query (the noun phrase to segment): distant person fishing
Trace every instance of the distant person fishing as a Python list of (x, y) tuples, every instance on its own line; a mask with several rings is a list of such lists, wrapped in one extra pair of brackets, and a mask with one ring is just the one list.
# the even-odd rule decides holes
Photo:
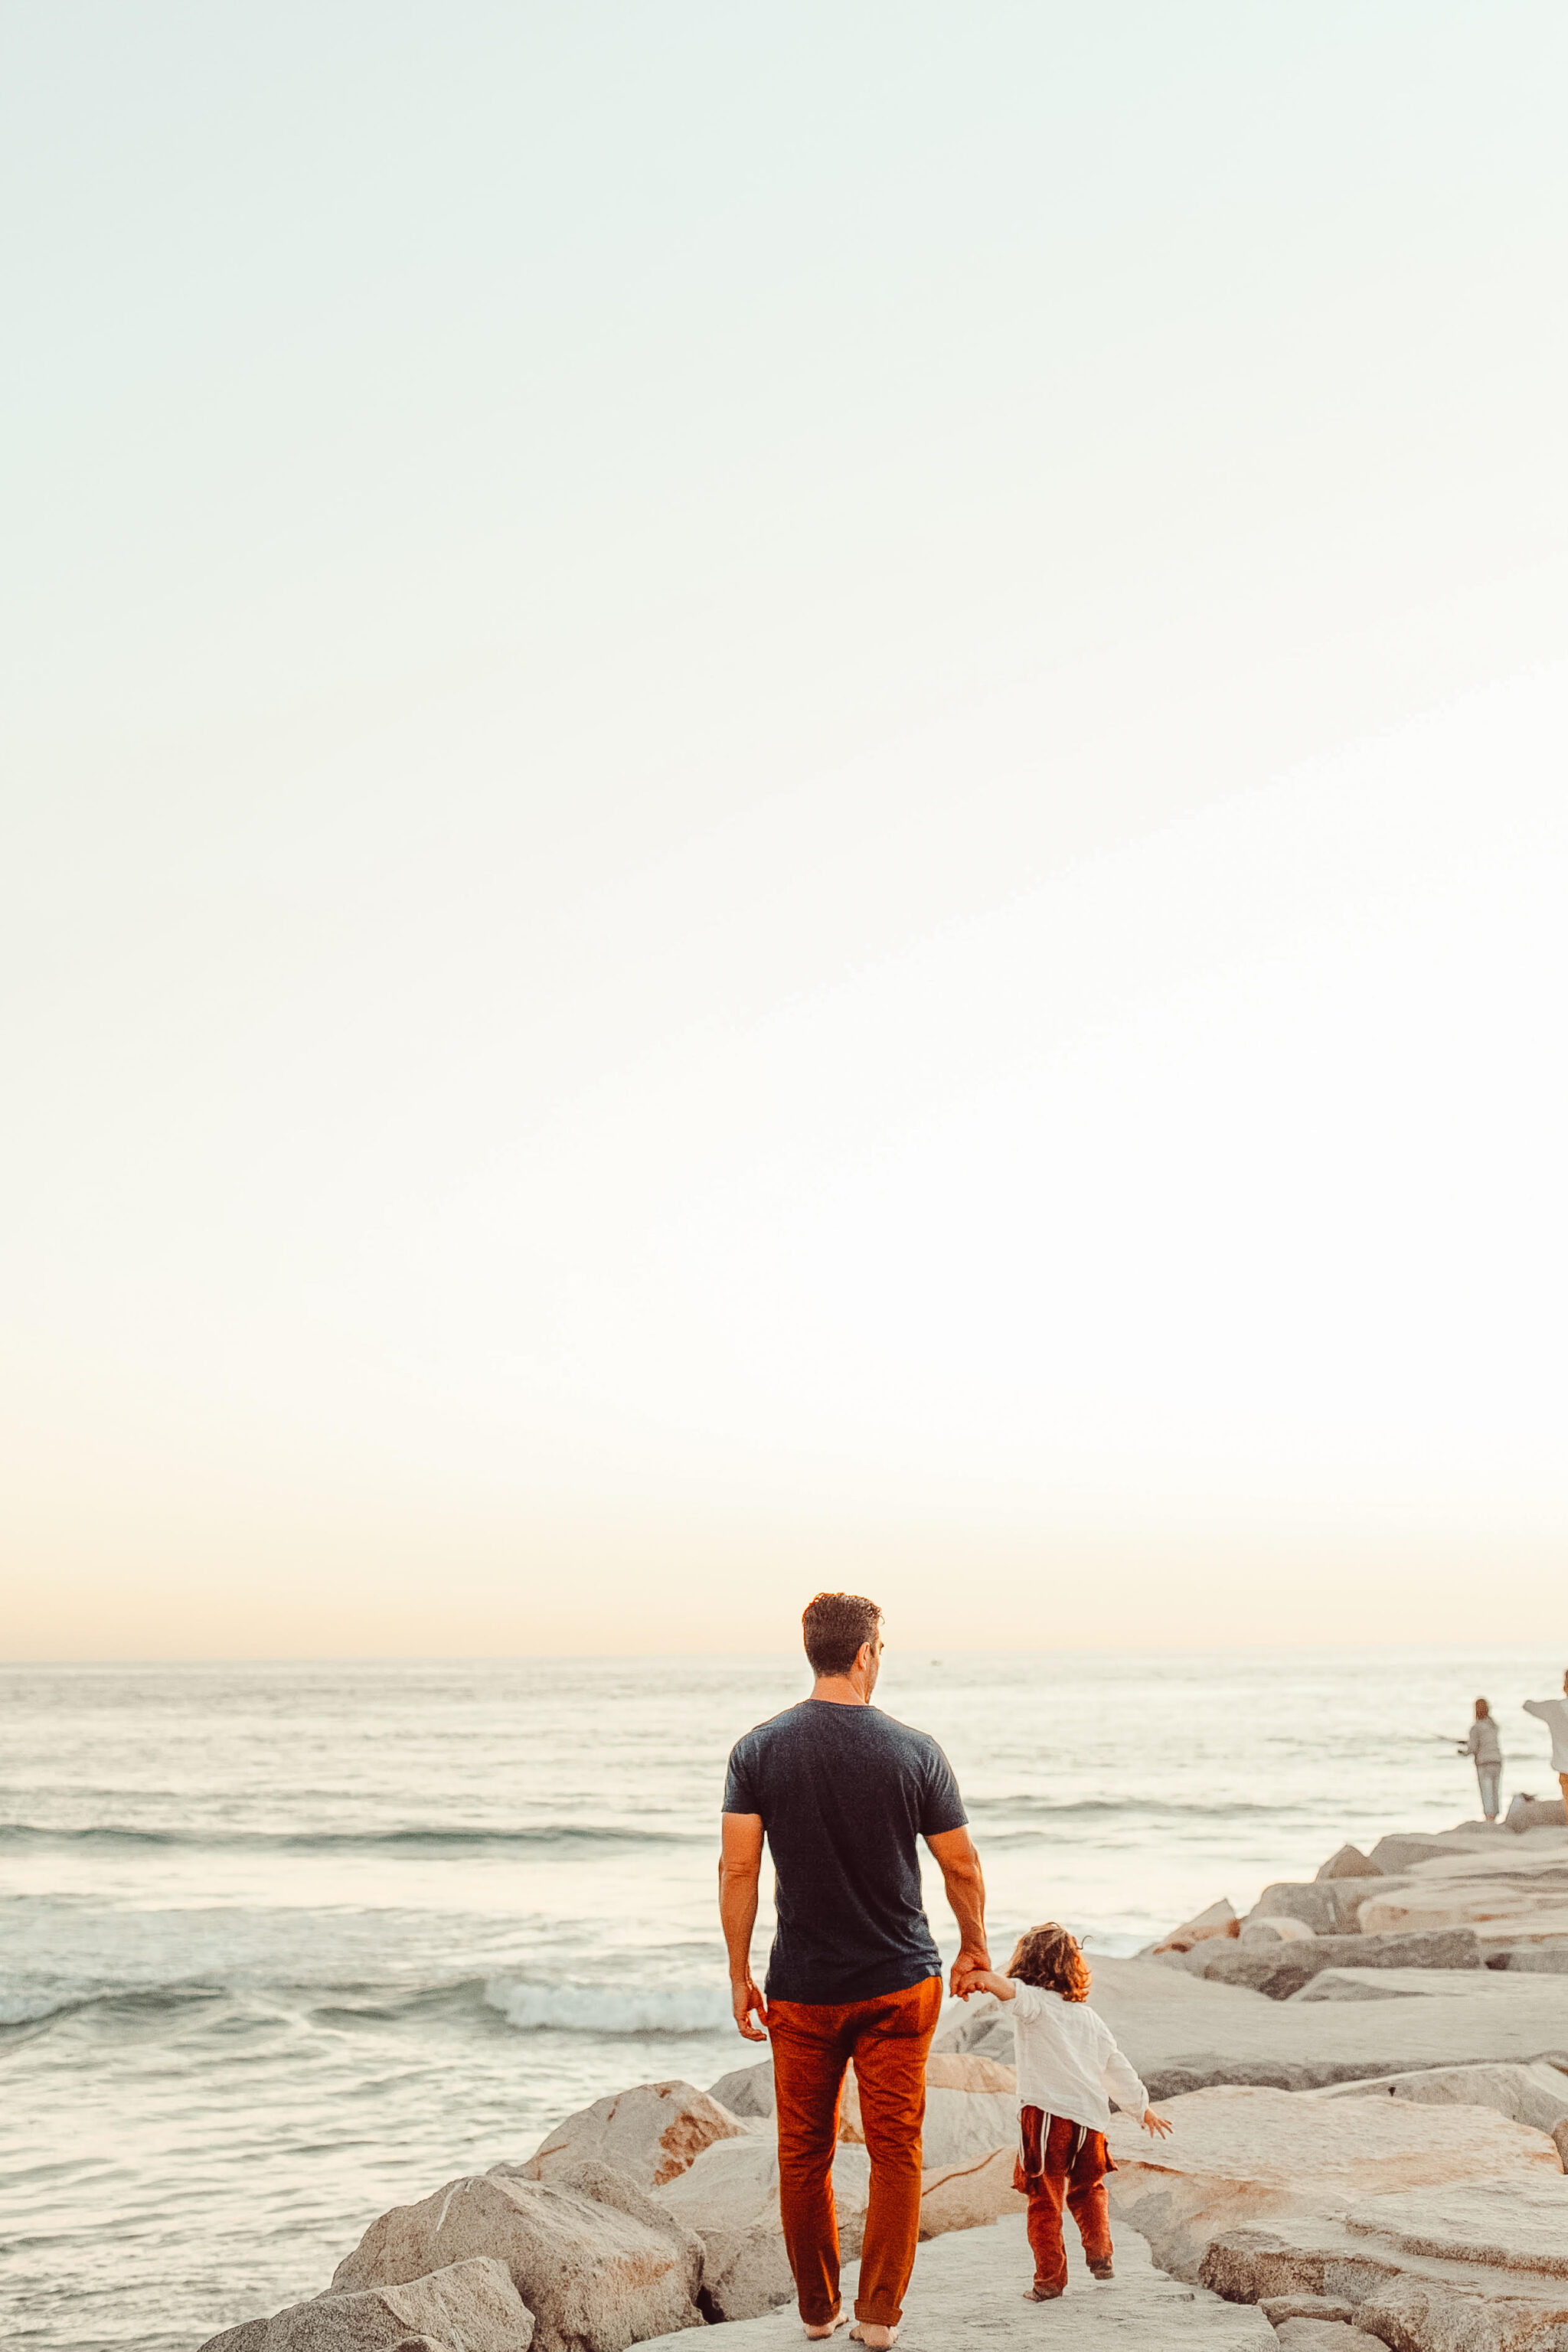
[(1474, 1703), (1474, 1717), (1466, 1740), (1457, 1751), (1474, 1759), (1484, 1819), (1492, 1824), (1499, 1817), (1500, 1780), (1503, 1759), (1500, 1734), (1486, 1698), (1479, 1696)]

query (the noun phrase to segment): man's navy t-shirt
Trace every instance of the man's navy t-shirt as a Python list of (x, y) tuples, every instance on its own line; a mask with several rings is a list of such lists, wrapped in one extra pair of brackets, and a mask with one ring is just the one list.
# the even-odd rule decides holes
[(767, 1998), (814, 2003), (855, 2002), (910, 1988), (941, 1970), (941, 1959), (922, 1906), (917, 1840), (963, 1826), (967, 1819), (951, 1766), (937, 1741), (870, 1706), (808, 1699), (746, 1733), (731, 1752), (723, 1803), (724, 1812), (761, 1815), (775, 1867), (777, 1927), (765, 1987)]

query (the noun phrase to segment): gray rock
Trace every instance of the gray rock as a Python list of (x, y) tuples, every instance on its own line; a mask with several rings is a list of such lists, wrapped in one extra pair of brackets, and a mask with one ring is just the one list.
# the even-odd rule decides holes
[(1568, 2280), (1568, 2179), (1562, 2173), (1521, 2175), (1512, 2171), (1502, 2178), (1463, 2180), (1374, 2197), (1352, 2208), (1344, 2218), (1352, 2235), (1372, 2237), (1401, 2252)]
[(1453, 1856), (1457, 1850), (1465, 1850), (1451, 1833), (1426, 1833), (1412, 1832), (1384, 1835), (1373, 1845), (1369, 1857), (1384, 1874), (1397, 1874), (1407, 1871), (1415, 1864), (1433, 1859)]
[(679, 2079), (641, 2084), (600, 2099), (555, 2126), (524, 2166), (516, 2169), (520, 2178), (553, 2179), (566, 2167), (585, 2158), (597, 2158), (651, 2188), (674, 2178), (713, 2142), (738, 2135), (744, 2128), (737, 2117), (708, 2094)]
[[(1212, 1981), (1247, 1986), (1278, 2001), (1289, 1999), (1326, 1969), (1343, 1967), (1350, 1956), (1344, 1936), (1311, 1936), (1285, 1942), (1248, 1942), (1227, 1947), (1199, 1947), (1186, 1958), (1190, 1969)], [(1424, 1968), (1447, 1969), (1482, 1967), (1482, 1951), (1474, 1928), (1459, 1928), (1357, 1937), (1352, 1949), (1355, 1969)]]
[(563, 2183), (519, 2178), (517, 2168), (499, 2168), (489, 2174), (459, 2178), (417, 2204), (394, 2209), (375, 2221), (333, 2275), (333, 2292), (400, 2284), (446, 2265), (480, 2255), (502, 2262), (535, 2320), (534, 2352), (623, 2352), (633, 2342), (704, 2324), (696, 2298), (700, 2284), (701, 2250), (685, 2231), (672, 2231), (668, 2213), (650, 2222), (627, 2209), (627, 2200), (642, 2194), (639, 2184), (623, 2179), (615, 2204)]
[[(1343, 2216), (1352, 2206), (1385, 2205), (1404, 2190), (1431, 2198), (1455, 2184), (1469, 2187), (1481, 2175), (1531, 2193), (1543, 2180), (1552, 2191), (1565, 2186), (1555, 2147), (1544, 2135), (1486, 2108), (1414, 2105), (1383, 2098), (1330, 2099), (1226, 2085), (1168, 2103), (1164, 2110), (1173, 2127), (1171, 2137), (1151, 2144), (1128, 2118), (1114, 2117), (1107, 2137), (1116, 2168), (1108, 2179), (1112, 2212), (1149, 2238), (1157, 2260), (1179, 2276), (1194, 2278), (1211, 2239), (1245, 2220), (1267, 2224), (1282, 2214)], [(1310, 2279), (1287, 2281), (1268, 2293), (1342, 2291)]]
[(1272, 1918), (1295, 1919), (1317, 1935), (1350, 1935), (1361, 1933), (1360, 1908), (1373, 1895), (1385, 1895), (1390, 1888), (1386, 1875), (1373, 1878), (1355, 1876), (1308, 1882), (1276, 1882), (1266, 1887), (1247, 1916), (1247, 1924)]
[(1289, 2319), (1304, 2318), (1328, 2322), (1350, 2323), (1352, 2319), (1355, 2306), (1343, 2298), (1328, 2295), (1300, 2294), (1266, 2298), (1258, 2305), (1277, 2329)]
[(1154, 1960), (1096, 1958), (1092, 2000), (1157, 2100), (1226, 2082), (1303, 2089), (1415, 2069), (1501, 2061), (1527, 2063), (1568, 2043), (1568, 2017), (1559, 1979), (1479, 1969), (1447, 1971), (1363, 1970), (1362, 1982), (1386, 1982), (1400, 1996), (1383, 2000), (1271, 2001), (1249, 1990), (1207, 1980)]
[[(776, 2143), (771, 2135), (726, 2140), (712, 2145), (686, 2170), (654, 2193), (670, 2216), (700, 2240), (704, 2252), (703, 2298), (710, 2315), (728, 2321), (747, 2321), (793, 2298), (794, 2289), (779, 2215), (779, 2177)], [(834, 2157), (833, 2181), (842, 2254), (851, 2258), (860, 2251), (869, 2182), (869, 2158), (864, 2147), (841, 2142)]]
[(729, 2072), (710, 2087), (708, 2096), (742, 2120), (770, 2117), (777, 2111), (772, 2063), (770, 2059)]
[(1376, 1876), (1382, 1874), (1382, 1866), (1352, 1843), (1344, 1843), (1320, 1868), (1316, 1874), (1317, 1881), (1326, 1881), (1354, 1877)]
[(1504, 2063), (1419, 2069), (1326, 2088), (1317, 2095), (1323, 2099), (1388, 2097), (1417, 2104), (1482, 2106), (1551, 2136), (1568, 2116), (1568, 2077), (1546, 2063), (1526, 2064)]
[(1376, 1968), (1363, 1968), (1358, 1946), (1354, 1964), (1335, 1966), (1320, 1970), (1292, 1999), (1300, 2003), (1443, 1998), (1473, 1993), (1476, 1999), (1485, 2000), (1502, 1982), (1501, 1973), (1472, 1964), (1473, 1970), (1436, 1965), (1412, 1967), (1394, 1958)]
[(1235, 1937), (1238, 1924), (1237, 1916), (1227, 1898), (1220, 1898), (1160, 1939), (1152, 1948), (1155, 1952), (1169, 1949), (1185, 1950), (1199, 1941)]
[[(1272, 2305), (1280, 2298), (1319, 2294), (1350, 2303), (1363, 2338), (1377, 2336), (1396, 2352), (1560, 2352), (1568, 2342), (1568, 2287), (1549, 2271), (1416, 2252), (1399, 2246), (1391, 2236), (1367, 2226), (1355, 2231), (1335, 2218), (1301, 2216), (1228, 2229), (1211, 2240), (1199, 2268), (1203, 2284), (1234, 2300)], [(1407, 2193), (1411, 2208), (1499, 2183), (1468, 2183)], [(1395, 2206), (1405, 2200), (1398, 2198), (1369, 2200), (1369, 2206)], [(1498, 2234), (1484, 2228), (1479, 2234), (1495, 2247)]]
[(1248, 1920), (1279, 1916), (1294, 1918), (1305, 1923), (1315, 1935), (1339, 1935), (1344, 1906), (1335, 1892), (1340, 1882), (1279, 1882), (1267, 1885), (1247, 1916)]
[[(1142, 2238), (1119, 2221), (1115, 2226), (1115, 2279), (1101, 2286), (1089, 2277), (1070, 2223), (1068, 2228), (1069, 2283), (1062, 2302), (1040, 2307), (1024, 2299), (1033, 2267), (1020, 2215), (920, 2246), (899, 2340), (900, 2352), (1039, 2352), (1043, 2345), (1060, 2352), (1274, 2352), (1276, 2339), (1262, 2312), (1179, 2284), (1154, 2268)], [(723, 2352), (801, 2352), (800, 2320), (793, 2305), (727, 2327)], [(858, 2288), (857, 2267), (849, 2265), (842, 2281), (843, 2305), (851, 2310)]]
[[(972, 1997), (960, 2017), (940, 2029), (931, 2045), (934, 2052), (973, 2054), (991, 2058), (1002, 2063), (1011, 2063), (1014, 2056), (1014, 2036), (1012, 2021), (1007, 2011), (990, 1993)], [(1164, 1961), (1142, 1964), (1163, 1969)], [(1172, 1954), (1166, 1958), (1180, 1960), (1184, 1956)]]
[(1277, 2342), (1282, 2352), (1369, 2352), (1369, 2338), (1354, 2325), (1307, 2317), (1297, 2317), (1286, 2321), (1277, 2329)]
[(1369, 2297), (1399, 2275), (1398, 2263), (1350, 2236), (1340, 2221), (1315, 2216), (1285, 2217), (1268, 2222), (1248, 2222), (1217, 2231), (1205, 2248), (1198, 2269), (1199, 2283), (1230, 2301), (1268, 2305), (1287, 2298), (1308, 2296), (1346, 2301), (1358, 2311)]
[[(1500, 1956), (1509, 1970), (1520, 1973), (1568, 1975), (1568, 1944), (1514, 1946)], [(1497, 1965), (1493, 1959), (1488, 1965)]]
[[(672, 2215), (668, 2206), (630, 2176), (592, 2157), (560, 2168), (550, 2176), (556, 2185), (574, 2191), (613, 2210), (667, 2241), (682, 2266), (688, 2292), (696, 2302), (703, 2275), (701, 2242)], [(504, 2180), (528, 2179), (525, 2168), (501, 2164), (491, 2168), (490, 2177)]]
[(1568, 1826), (1568, 1811), (1562, 1799), (1538, 1799), (1517, 1793), (1511, 1801), (1505, 1819), (1507, 1828), (1519, 1833), (1535, 1828)]
[(462, 2352), (529, 2352), (535, 2324), (502, 2262), (475, 2257), (403, 2282), (321, 2296), (220, 2333), (202, 2347), (202, 2352), (392, 2352), (409, 2344), (462, 2347)]

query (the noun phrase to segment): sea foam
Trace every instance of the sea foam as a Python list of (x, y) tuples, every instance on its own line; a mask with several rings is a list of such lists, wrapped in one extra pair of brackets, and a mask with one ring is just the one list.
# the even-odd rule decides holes
[(616, 2035), (703, 2033), (724, 2028), (731, 2022), (726, 1989), (712, 1984), (673, 1987), (536, 1984), (497, 1976), (486, 1983), (484, 1999), (515, 2028), (526, 2032), (556, 2030)]

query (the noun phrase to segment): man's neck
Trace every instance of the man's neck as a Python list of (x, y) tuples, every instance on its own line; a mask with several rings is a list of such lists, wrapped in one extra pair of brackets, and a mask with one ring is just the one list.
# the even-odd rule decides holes
[(812, 1699), (838, 1705), (865, 1706), (870, 1704), (868, 1696), (853, 1677), (839, 1675), (817, 1677), (811, 1695)]

